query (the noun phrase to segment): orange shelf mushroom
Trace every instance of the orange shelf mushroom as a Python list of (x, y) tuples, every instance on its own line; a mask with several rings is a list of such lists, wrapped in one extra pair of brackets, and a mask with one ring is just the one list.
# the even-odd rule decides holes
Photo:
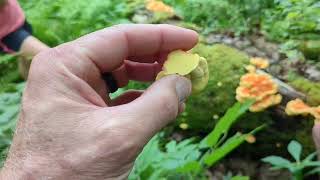
[(237, 98), (238, 101), (243, 101), (243, 99), (250, 99), (261, 100), (266, 96), (274, 94), (277, 92), (277, 85), (273, 82), (271, 77), (267, 75), (263, 74), (251, 73), (247, 73), (241, 77), (239, 86), (236, 90)]
[(256, 67), (260, 69), (264, 69), (269, 67), (269, 61), (266, 59), (258, 57), (254, 57), (250, 59), (250, 63)]
[(302, 115), (311, 115), (315, 118), (314, 121), (316, 124), (320, 123), (320, 106), (316, 107), (311, 107), (303, 102), (301, 99), (296, 99), (287, 103), (285, 111), (289, 116)]
[(256, 67), (253, 65), (248, 65), (244, 67), (246, 68), (245, 69), (250, 73), (255, 73), (256, 71)]
[(311, 113), (312, 117), (313, 115), (315, 119), (314, 120), (315, 124), (319, 124), (320, 122), (320, 106), (312, 108)]
[(146, 3), (146, 9), (152, 12), (158, 12), (163, 13), (174, 14), (174, 12), (173, 8), (166, 4), (161, 1), (157, 0), (148, 0)]
[(259, 101), (258, 101), (251, 106), (249, 110), (252, 112), (258, 112), (268, 108), (268, 107), (276, 105), (280, 103), (282, 99), (282, 96), (279, 94), (275, 94), (277, 95), (271, 95), (267, 96), (261, 100)]
[(283, 97), (279, 94), (277, 94), (278, 90), (278, 87), (276, 83), (272, 80), (271, 76), (264, 74), (257, 74), (256, 72), (248, 71), (250, 72), (246, 74), (241, 77), (239, 85), (237, 89), (236, 90), (236, 98), (239, 102), (243, 102), (247, 100), (253, 100), (256, 102), (248, 109), (252, 112), (258, 112), (264, 110), (269, 107), (280, 103)]
[(285, 111), (289, 116), (300, 115), (306, 115), (310, 114), (311, 110), (311, 107), (306, 104), (300, 99), (297, 99), (293, 100), (287, 103)]

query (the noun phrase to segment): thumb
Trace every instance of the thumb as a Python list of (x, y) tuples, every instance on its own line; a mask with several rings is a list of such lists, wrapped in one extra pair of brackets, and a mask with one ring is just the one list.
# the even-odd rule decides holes
[(137, 124), (137, 121), (139, 121), (144, 129), (148, 130), (147, 136), (151, 137), (158, 131), (164, 127), (173, 120), (175, 119), (179, 112), (179, 107), (183, 104), (186, 99), (191, 93), (191, 82), (186, 78), (176, 75), (171, 75), (162, 78), (154, 83), (138, 98), (134, 101), (128, 104), (131, 110), (134, 110), (136, 117), (136, 121), (131, 124)]
[(319, 123), (315, 123), (312, 130), (312, 134), (314, 143), (315, 143), (316, 149), (318, 153), (318, 159), (320, 159), (320, 151), (319, 153), (320, 149), (320, 125)]

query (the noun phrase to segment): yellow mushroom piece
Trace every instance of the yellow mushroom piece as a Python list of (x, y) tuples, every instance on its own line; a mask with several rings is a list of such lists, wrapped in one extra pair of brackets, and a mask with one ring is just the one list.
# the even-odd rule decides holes
[(168, 57), (163, 66), (163, 70), (159, 72), (156, 78), (156, 80), (157, 80), (167, 75), (177, 74), (185, 77), (191, 80), (192, 84), (192, 94), (197, 93), (203, 90), (206, 86), (208, 82), (209, 78), (209, 73), (208, 66), (207, 62), (205, 58), (201, 57), (197, 54), (194, 54), (180, 50), (178, 50), (171, 52), (168, 56)]
[(166, 74), (178, 74), (183, 76), (188, 74), (192, 72), (191, 71), (195, 70), (198, 65), (199, 65), (200, 57), (198, 54), (193, 54), (180, 50), (176, 50), (178, 51), (174, 51), (169, 54), (168, 53), (168, 58), (163, 67)]

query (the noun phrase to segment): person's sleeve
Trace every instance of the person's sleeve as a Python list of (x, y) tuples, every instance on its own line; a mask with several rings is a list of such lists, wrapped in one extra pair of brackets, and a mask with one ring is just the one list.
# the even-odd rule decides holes
[(0, 47), (6, 51), (8, 49), (4, 43), (3, 42), (3, 38), (4, 38), (11, 33), (15, 32), (17, 30), (21, 27), (22, 27), (25, 21), (25, 17), (23, 12), (19, 4), (16, 0), (7, 0), (7, 2), (1, 7), (0, 8)]

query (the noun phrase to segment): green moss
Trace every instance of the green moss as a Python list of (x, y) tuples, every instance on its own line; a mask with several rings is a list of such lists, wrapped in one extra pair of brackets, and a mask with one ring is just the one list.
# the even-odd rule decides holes
[(307, 96), (307, 103), (314, 106), (320, 105), (320, 83), (318, 82), (314, 82), (302, 77), (295, 77), (291, 80), (290, 79), (289, 84), (299, 91), (303, 93)]
[(245, 73), (244, 65), (248, 63), (249, 59), (247, 55), (233, 48), (223, 45), (216, 45), (210, 46), (199, 44), (192, 51), (206, 58), (208, 62), (210, 75), (209, 83), (204, 91), (196, 95), (190, 97), (187, 102), (186, 111), (179, 120), (189, 123), (191, 129), (201, 129), (206, 130), (212, 128), (215, 122), (213, 116), (217, 117), (221, 117), (225, 112), (235, 101), (235, 90), (239, 82), (240, 76)]
[(299, 47), (299, 48), (307, 58), (311, 59), (315, 59), (315, 60), (319, 59), (320, 55), (319, 57), (320, 51), (320, 41), (318, 40), (310, 40), (306, 41), (301, 41)]

